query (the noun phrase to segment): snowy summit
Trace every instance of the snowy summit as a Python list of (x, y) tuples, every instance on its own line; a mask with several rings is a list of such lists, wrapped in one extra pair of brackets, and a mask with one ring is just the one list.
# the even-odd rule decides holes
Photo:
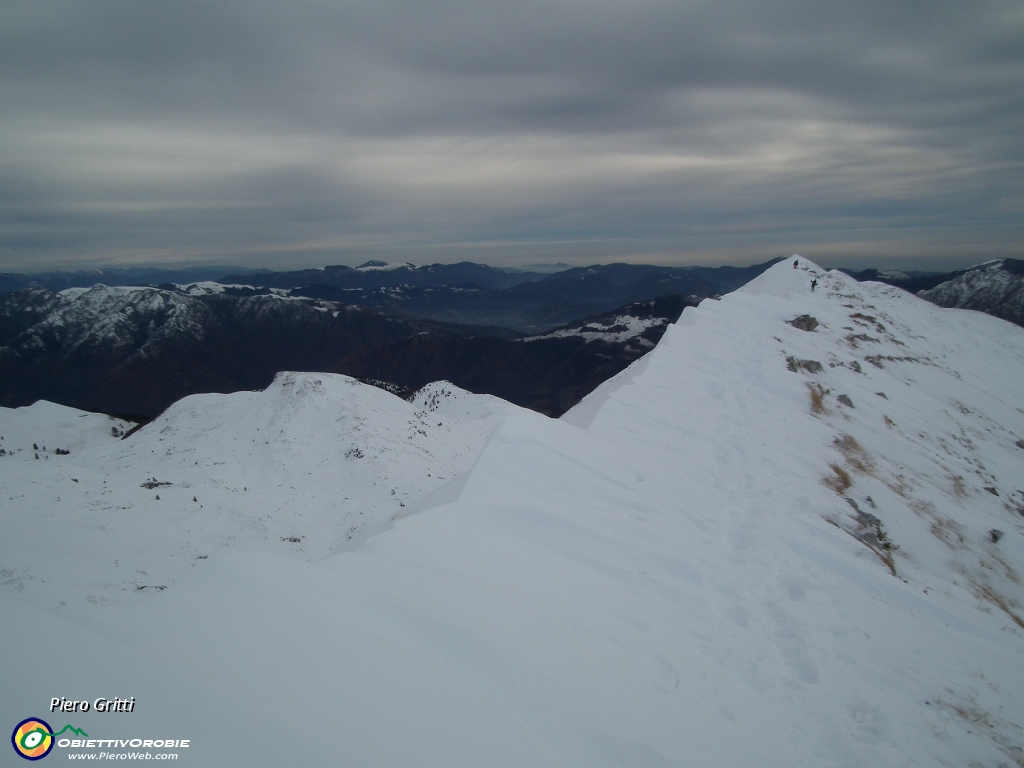
[(409, 269), (417, 269), (412, 263), (390, 263), (378, 260), (371, 260), (357, 267), (356, 270), (362, 272), (385, 271), (391, 271)]
[(75, 714), (74, 726), (112, 738), (144, 731), (192, 741), (179, 762), (207, 766), (860, 766), (1024, 766), (1024, 329), (985, 314), (939, 308), (889, 285), (861, 283), (793, 256), (736, 292), (687, 308), (654, 350), (556, 420), (438, 382), (407, 402), (342, 376), (284, 373), (264, 392), (189, 397), (125, 440), (121, 422), (44, 403), (0, 413), (0, 487), (4, 502), (0, 557), (1, 709), (12, 727), (56, 696), (131, 695), (137, 702), (130, 721), (96, 713)]

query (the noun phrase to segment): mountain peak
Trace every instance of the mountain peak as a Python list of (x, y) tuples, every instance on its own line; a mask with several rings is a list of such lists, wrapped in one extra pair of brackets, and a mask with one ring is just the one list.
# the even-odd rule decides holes
[(410, 263), (405, 262), (399, 263), (390, 263), (378, 260), (370, 260), (357, 267), (357, 271), (390, 271), (408, 269), (416, 269), (416, 267)]
[(920, 291), (918, 295), (942, 307), (968, 309), (985, 312), (1024, 327), (1024, 261), (1012, 259), (997, 259), (953, 273), (950, 278), (929, 289)]
[[(45, 408), (0, 410), (4, 507), (2, 546), (5, 701), (38, 701), (41, 674), (73, 691), (97, 686), (131, 691), (165, 732), (187, 734), (195, 749), (213, 750), (225, 732), (247, 735), (230, 743), (230, 763), (332, 766), (342, 751), (351, 762), (382, 765), (479, 765), (501, 760), (515, 765), (610, 765), (931, 766), (1021, 762), (1024, 536), (1024, 393), (1024, 330), (988, 315), (940, 308), (895, 287), (856, 280), (795, 256), (775, 265), (742, 290), (686, 307), (655, 349), (556, 420), (438, 382), (405, 401), (338, 375), (282, 373), (266, 391), (189, 397), (124, 441), (104, 429), (106, 417)], [(193, 702), (217, 701), (228, 689), (237, 705), (215, 710)], [(77, 663), (52, 672), (37, 659), (72, 657)], [(329, 731), (334, 741), (280, 736)], [(73, 433), (85, 448), (57, 454)], [(287, 702), (268, 714), (265, 701)]]

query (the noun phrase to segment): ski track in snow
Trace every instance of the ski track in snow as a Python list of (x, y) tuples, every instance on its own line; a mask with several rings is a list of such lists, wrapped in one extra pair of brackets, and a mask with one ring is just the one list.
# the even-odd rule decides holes
[[(1, 413), (0, 490), (5, 500), (0, 568), (4, 714), (17, 723), (54, 695), (133, 694), (140, 702), (132, 730), (148, 725), (195, 745), (181, 760), (195, 765), (680, 766), (1024, 766), (1024, 635), (1021, 572), (1024, 568), (1024, 330), (988, 316), (938, 308), (887, 285), (857, 282), (796, 257), (778, 264), (739, 291), (686, 310), (653, 352), (607, 382), (558, 421), (438, 382), (409, 403), (341, 376), (283, 373), (265, 393), (190, 396), (124, 442), (110, 433), (127, 425), (45, 403)], [(82, 727), (123, 729), (98, 715), (81, 715)], [(75, 663), (33, 665), (38, 657)]]

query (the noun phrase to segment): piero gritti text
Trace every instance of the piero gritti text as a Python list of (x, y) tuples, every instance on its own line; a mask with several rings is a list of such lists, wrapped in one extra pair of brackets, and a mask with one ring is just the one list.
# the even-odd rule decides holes
[(90, 710), (98, 712), (134, 712), (135, 697), (107, 699), (102, 697), (96, 699), (91, 703), (87, 700), (74, 700), (61, 697), (55, 697), (50, 700), (49, 712), (89, 712)]

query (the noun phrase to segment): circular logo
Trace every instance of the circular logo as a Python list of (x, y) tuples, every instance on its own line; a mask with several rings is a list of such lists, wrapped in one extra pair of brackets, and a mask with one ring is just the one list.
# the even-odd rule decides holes
[(15, 751), (22, 757), (28, 760), (38, 760), (48, 755), (54, 744), (53, 732), (51, 727), (43, 720), (36, 718), (30, 718), (23, 721), (15, 728), (11, 738)]

